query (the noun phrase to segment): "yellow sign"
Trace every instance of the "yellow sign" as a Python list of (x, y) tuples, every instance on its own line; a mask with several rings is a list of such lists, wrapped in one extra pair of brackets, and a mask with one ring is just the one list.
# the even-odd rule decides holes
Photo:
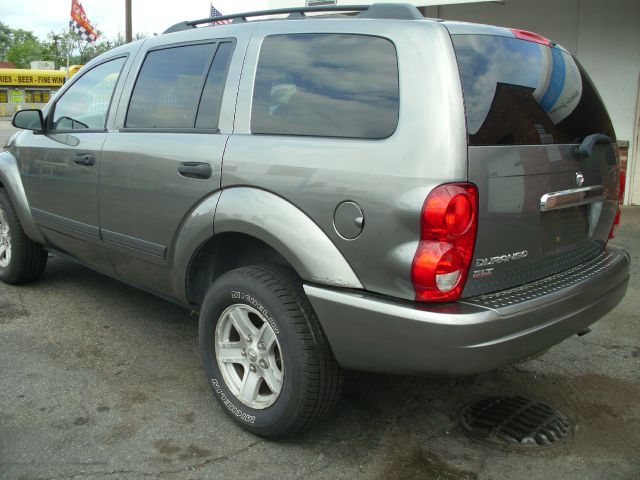
[(65, 76), (65, 72), (44, 70), (12, 69), (0, 69), (0, 86), (28, 86), (51, 87), (56, 88), (64, 85)]

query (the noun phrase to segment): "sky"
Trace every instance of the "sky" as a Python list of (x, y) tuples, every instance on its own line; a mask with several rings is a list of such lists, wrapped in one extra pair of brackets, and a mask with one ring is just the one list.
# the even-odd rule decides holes
[[(59, 32), (68, 28), (72, 0), (0, 0), (0, 21), (14, 28), (20, 28), (34, 32), (38, 37), (44, 40), (50, 31)], [(132, 25), (133, 33), (145, 33), (149, 35), (162, 32), (170, 26), (184, 20), (191, 20), (209, 17), (210, 0), (183, 0), (171, 1), (149, 0), (132, 0)], [(114, 38), (118, 33), (125, 34), (125, 0), (80, 0), (91, 23), (103, 32), (104, 38)], [(260, 10), (267, 9), (268, 0), (214, 0), (213, 5), (223, 14)]]

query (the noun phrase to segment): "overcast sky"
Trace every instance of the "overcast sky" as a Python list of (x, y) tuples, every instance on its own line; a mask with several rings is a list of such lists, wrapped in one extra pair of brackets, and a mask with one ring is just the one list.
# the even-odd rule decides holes
[[(21, 28), (32, 31), (43, 40), (50, 31), (59, 32), (68, 28), (72, 0), (0, 0), (0, 21), (14, 28)], [(210, 0), (178, 0), (170, 1), (148, 0), (132, 0), (132, 21), (134, 34), (139, 32), (149, 34), (160, 33), (170, 26), (180, 21), (203, 18), (209, 16)], [(80, 0), (91, 23), (103, 32), (104, 37), (109, 38), (115, 37), (119, 33), (125, 34), (125, 0)], [(213, 5), (224, 14), (266, 9), (268, 0), (214, 0)]]

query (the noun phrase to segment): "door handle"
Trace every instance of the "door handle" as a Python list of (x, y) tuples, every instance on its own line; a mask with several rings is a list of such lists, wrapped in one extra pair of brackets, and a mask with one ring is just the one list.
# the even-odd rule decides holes
[(183, 162), (178, 165), (177, 170), (180, 175), (189, 178), (207, 179), (211, 177), (212, 173), (212, 169), (210, 164), (206, 163), (198, 162)]
[(95, 156), (94, 154), (86, 153), (79, 153), (74, 155), (73, 160), (75, 164), (83, 166), (91, 166), (95, 164)]

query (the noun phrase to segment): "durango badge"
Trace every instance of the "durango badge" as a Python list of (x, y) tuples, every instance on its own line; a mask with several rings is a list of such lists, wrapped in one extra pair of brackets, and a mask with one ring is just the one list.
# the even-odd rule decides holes
[(528, 254), (527, 249), (522, 251), (498, 256), (489, 257), (485, 258), (476, 258), (476, 267), (482, 267), (510, 261), (525, 258)]

